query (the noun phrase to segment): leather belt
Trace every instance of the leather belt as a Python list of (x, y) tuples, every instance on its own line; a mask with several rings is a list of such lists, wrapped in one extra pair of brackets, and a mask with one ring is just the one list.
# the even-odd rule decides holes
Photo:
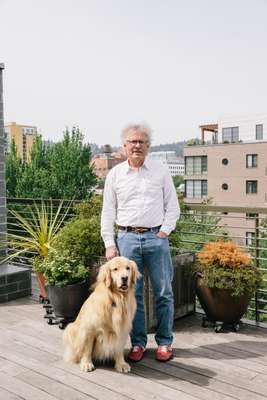
[(150, 231), (159, 230), (161, 226), (151, 227), (150, 228), (146, 227), (139, 227), (123, 226), (117, 225), (117, 228), (120, 230), (125, 230), (123, 231), (138, 233), (142, 233)]

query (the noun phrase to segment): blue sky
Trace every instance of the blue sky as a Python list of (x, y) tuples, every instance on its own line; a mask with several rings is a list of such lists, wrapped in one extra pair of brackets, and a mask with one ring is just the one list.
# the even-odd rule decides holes
[(215, 122), (221, 114), (259, 113), (267, 111), (267, 50), (267, 0), (86, 0), (0, 0), (0, 62), (5, 62), (4, 83), (5, 121), (36, 125), (46, 139), (60, 140), (65, 126), (79, 125), (88, 142), (119, 144), (120, 130), (130, 122), (146, 121), (154, 131), (154, 144), (184, 140), (198, 136), (198, 125), (207, 122)]

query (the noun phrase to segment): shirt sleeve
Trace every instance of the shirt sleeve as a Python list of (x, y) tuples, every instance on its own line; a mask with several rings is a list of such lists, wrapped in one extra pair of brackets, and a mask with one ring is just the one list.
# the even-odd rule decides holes
[(160, 230), (164, 232), (169, 235), (171, 231), (175, 229), (176, 223), (180, 216), (180, 208), (177, 195), (173, 181), (171, 175), (168, 170), (165, 169), (163, 189), (164, 214), (163, 222)]
[(116, 194), (114, 190), (114, 174), (112, 170), (106, 177), (103, 199), (103, 204), (101, 218), (101, 235), (104, 242), (106, 248), (111, 246), (115, 246), (115, 241), (114, 222), (115, 224), (117, 205)]

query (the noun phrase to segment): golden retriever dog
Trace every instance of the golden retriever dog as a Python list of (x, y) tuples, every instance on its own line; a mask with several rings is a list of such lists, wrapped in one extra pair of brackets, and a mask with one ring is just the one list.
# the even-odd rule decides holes
[(135, 288), (135, 283), (140, 275), (138, 271), (136, 263), (124, 257), (115, 257), (100, 267), (94, 290), (82, 307), (75, 321), (67, 326), (64, 332), (63, 338), (65, 349), (64, 359), (68, 362), (80, 363), (80, 370), (86, 372), (95, 370), (93, 360), (100, 360), (115, 359), (115, 370), (126, 373), (130, 371), (130, 365), (124, 361), (124, 349), (127, 339), (132, 327), (132, 322), (136, 311)]

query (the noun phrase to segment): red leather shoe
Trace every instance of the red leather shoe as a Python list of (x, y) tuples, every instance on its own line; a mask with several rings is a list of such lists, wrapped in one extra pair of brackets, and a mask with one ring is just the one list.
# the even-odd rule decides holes
[(165, 362), (171, 360), (173, 356), (173, 350), (171, 346), (172, 345), (160, 345), (157, 350), (156, 353), (156, 360), (161, 362)]
[(142, 346), (138, 345), (134, 346), (133, 346), (128, 355), (128, 358), (130, 361), (137, 362), (142, 360), (145, 350), (146, 349)]

